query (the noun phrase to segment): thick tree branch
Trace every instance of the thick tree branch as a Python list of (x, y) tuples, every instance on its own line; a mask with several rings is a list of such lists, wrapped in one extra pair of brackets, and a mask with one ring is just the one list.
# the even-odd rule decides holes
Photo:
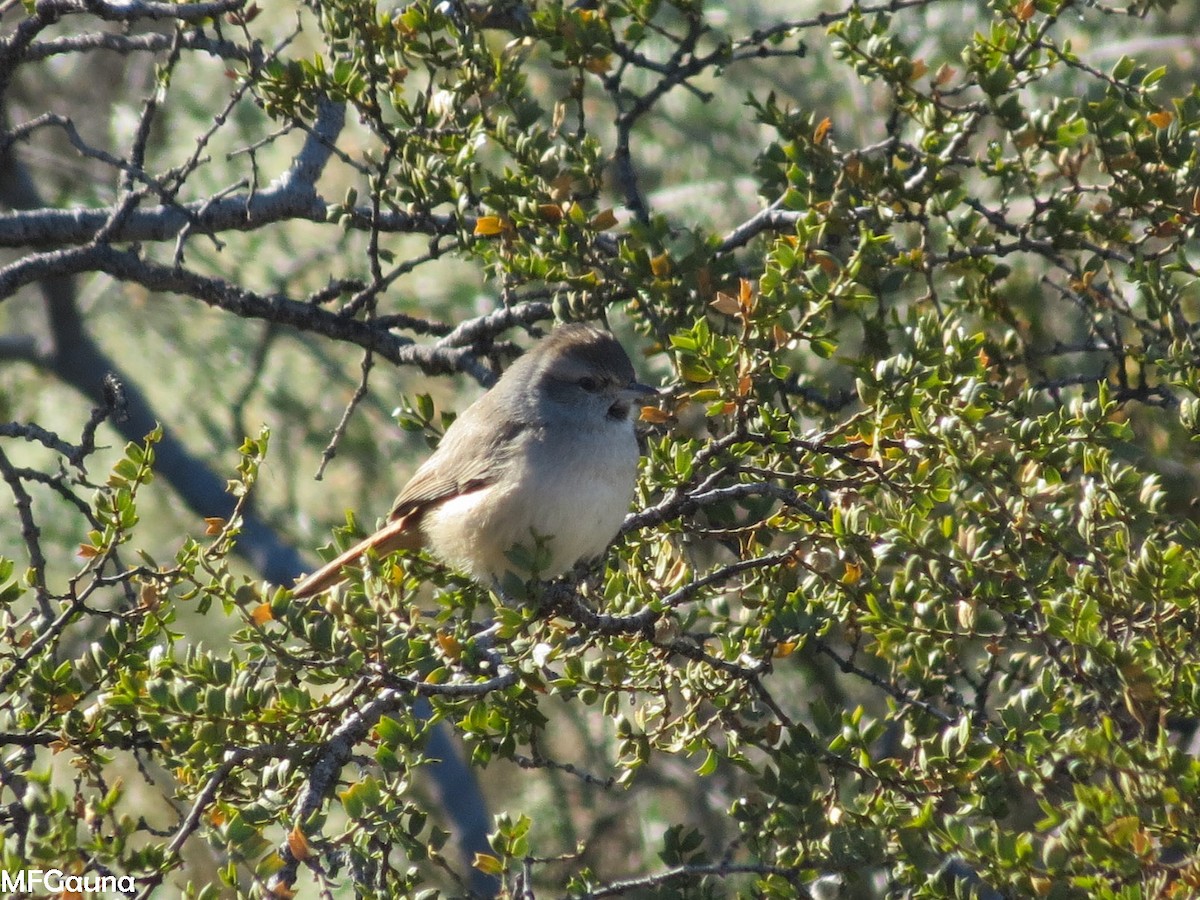
[(174, 20), (184, 22), (204, 21), (242, 8), (247, 0), (209, 0), (205, 2), (178, 4), (145, 0), (120, 0), (114, 3), (103, 0), (36, 0), (35, 9), (39, 15), (54, 14), (60, 16), (72, 14), (88, 14), (106, 21)]

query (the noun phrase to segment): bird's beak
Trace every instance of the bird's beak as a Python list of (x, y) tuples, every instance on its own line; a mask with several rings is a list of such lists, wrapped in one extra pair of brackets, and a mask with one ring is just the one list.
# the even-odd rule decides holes
[(631, 382), (622, 391), (623, 398), (631, 401), (650, 396), (655, 396), (659, 394), (658, 390), (648, 385), (637, 382)]

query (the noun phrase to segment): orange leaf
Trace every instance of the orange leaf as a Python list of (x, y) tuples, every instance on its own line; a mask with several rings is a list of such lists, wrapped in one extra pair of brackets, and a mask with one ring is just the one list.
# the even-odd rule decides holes
[(652, 273), (657, 277), (665, 277), (670, 271), (670, 259), (668, 254), (665, 252), (650, 259), (650, 265)]
[(611, 56), (607, 54), (603, 54), (605, 55), (589, 57), (583, 64), (584, 69), (594, 74), (603, 74), (607, 72), (611, 69)]
[(1160, 129), (1165, 129), (1171, 124), (1174, 118), (1174, 114), (1171, 111), (1163, 110), (1148, 115), (1147, 118), (1154, 126)]
[(205, 527), (205, 536), (214, 536), (220, 534), (226, 524), (226, 520), (222, 517), (204, 517)]
[(814, 251), (810, 256), (811, 261), (820, 267), (825, 274), (833, 276), (837, 274), (841, 266), (834, 257), (825, 251)]
[(436, 639), (442, 651), (452, 658), (456, 660), (461, 657), (462, 649), (462, 645), (453, 635), (444, 633), (438, 633)]
[(617, 224), (617, 219), (612, 209), (610, 208), (601, 211), (594, 216), (591, 221), (591, 226), (597, 230), (605, 230)]
[(98, 556), (100, 552), (100, 549), (90, 544), (80, 544), (77, 551), (77, 555), (83, 558), (88, 559)]
[(740, 281), (738, 298), (742, 313), (748, 315), (753, 312), (756, 304), (752, 282), (748, 279), (743, 278)]
[(236, 24), (247, 24), (255, 20), (261, 12), (261, 9), (257, 3), (252, 3), (240, 13), (236, 13), (232, 12), (229, 14), (232, 21)]
[(772, 719), (765, 726), (764, 732), (769, 745), (775, 745), (779, 739), (781, 734), (781, 727), (778, 722)]
[(286, 841), (287, 846), (293, 857), (298, 861), (304, 861), (310, 854), (311, 850), (306, 837), (300, 827), (296, 826), (288, 833)]
[(640, 420), (653, 424), (664, 424), (670, 421), (671, 415), (657, 406), (642, 406), (639, 415)]
[(157, 585), (152, 583), (146, 583), (142, 585), (139, 594), (139, 603), (141, 608), (149, 610), (156, 609), (160, 604), (161, 600), (161, 596)]
[(274, 618), (270, 605), (267, 603), (261, 603), (251, 612), (251, 620), (258, 625), (262, 625), (270, 621)]
[(825, 117), (816, 127), (813, 134), (813, 143), (818, 145), (823, 143), (831, 128), (832, 123), (830, 117)]
[(482, 216), (477, 219), (473, 232), (475, 236), (492, 236), (500, 234), (506, 230), (507, 224), (503, 218), (498, 216)]
[(564, 200), (569, 197), (573, 187), (574, 180), (570, 173), (562, 173), (554, 178), (550, 184), (550, 195), (557, 200)]
[(1153, 224), (1147, 227), (1147, 232), (1153, 236), (1158, 237), (1172, 237), (1178, 235), (1181, 230), (1180, 223), (1177, 216), (1162, 222)]
[(928, 70), (928, 66), (924, 59), (919, 58), (913, 61), (913, 66), (910, 79), (915, 80), (923, 76)]
[(1027, 22), (1032, 18), (1036, 10), (1034, 0), (1023, 0), (1016, 8), (1015, 13), (1018, 20), (1022, 22)]
[(741, 308), (736, 297), (723, 292), (718, 292), (715, 298), (709, 305), (718, 311), (729, 316), (736, 316), (741, 312)]
[(796, 641), (786, 641), (776, 645), (772, 654), (774, 658), (784, 658), (792, 654), (798, 645)]

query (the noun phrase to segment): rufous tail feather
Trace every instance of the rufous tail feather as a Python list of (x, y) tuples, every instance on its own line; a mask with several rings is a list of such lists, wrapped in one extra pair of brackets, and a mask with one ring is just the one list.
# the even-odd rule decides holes
[(400, 549), (418, 550), (424, 543), (414, 516), (408, 515), (390, 522), (383, 528), (359, 542), (297, 583), (292, 590), (294, 597), (298, 599), (308, 598), (325, 591), (346, 579), (346, 567), (356, 565), (366, 551), (372, 550), (381, 557)]

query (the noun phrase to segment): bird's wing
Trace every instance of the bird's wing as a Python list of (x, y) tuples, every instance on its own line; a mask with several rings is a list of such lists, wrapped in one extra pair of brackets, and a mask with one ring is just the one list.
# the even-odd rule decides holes
[(416, 472), (397, 497), (389, 518), (394, 521), (454, 496), (469, 493), (494, 483), (509, 465), (517, 437), (527, 426), (515, 421), (502, 428), (497, 428), (480, 415), (471, 415), (477, 408), (472, 406), (454, 423), (435, 452)]
[(498, 418), (497, 411), (488, 404), (478, 403), (467, 409), (447, 432), (438, 448), (417, 471), (396, 499), (388, 524), (299, 582), (292, 590), (296, 598), (313, 596), (343, 580), (347, 566), (356, 564), (368, 549), (382, 555), (401, 549), (414, 550), (422, 547), (420, 520), (428, 509), (446, 499), (486, 487), (500, 478), (511, 461), (525, 424), (513, 421), (500, 428), (488, 423)]

